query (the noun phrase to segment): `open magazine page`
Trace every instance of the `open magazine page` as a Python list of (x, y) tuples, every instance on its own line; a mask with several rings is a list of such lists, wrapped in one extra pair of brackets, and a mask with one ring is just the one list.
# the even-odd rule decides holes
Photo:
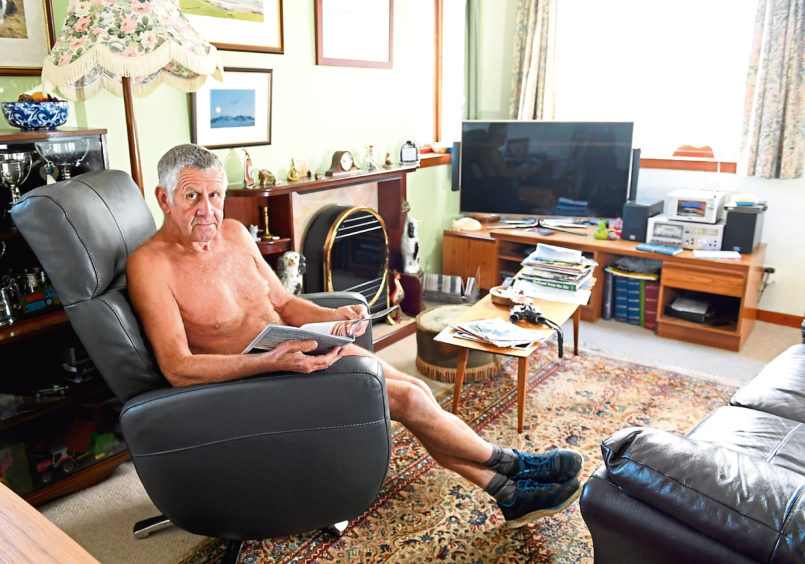
[(307, 354), (323, 354), (339, 346), (343, 346), (354, 341), (355, 335), (362, 333), (361, 326), (370, 323), (372, 319), (379, 318), (394, 310), (397, 306), (393, 306), (365, 318), (340, 321), (313, 323), (306, 324), (300, 327), (296, 327), (278, 324), (268, 324), (244, 350), (244, 354), (255, 348), (263, 350), (271, 350), (286, 340), (315, 340), (318, 344), (317, 349)]
[(455, 337), (488, 343), (500, 347), (526, 347), (532, 343), (546, 339), (544, 332), (523, 328), (498, 318), (465, 322), (452, 325)]

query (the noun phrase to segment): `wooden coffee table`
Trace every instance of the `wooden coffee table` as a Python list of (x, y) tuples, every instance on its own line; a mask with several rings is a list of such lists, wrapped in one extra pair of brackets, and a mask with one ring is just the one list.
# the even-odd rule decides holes
[[(435, 341), (457, 346), (459, 350), (452, 411), (457, 413), (470, 348), (491, 353), (518, 357), (517, 403), (518, 407), (517, 432), (522, 434), (524, 422), (525, 393), (527, 374), (528, 357), (542, 345), (544, 341), (535, 342), (526, 348), (505, 348), (454, 337), (452, 327), (447, 327), (434, 337)], [(534, 300), (533, 304), (540, 308), (546, 318), (561, 326), (569, 319), (573, 319), (573, 353), (578, 356), (578, 331), (580, 319), (580, 306), (576, 304)], [(509, 308), (493, 304), (489, 295), (487, 295), (466, 312), (456, 319), (454, 323), (485, 319), (498, 318), (509, 321)], [(543, 332), (547, 339), (554, 331), (546, 326), (520, 322), (521, 326)]]

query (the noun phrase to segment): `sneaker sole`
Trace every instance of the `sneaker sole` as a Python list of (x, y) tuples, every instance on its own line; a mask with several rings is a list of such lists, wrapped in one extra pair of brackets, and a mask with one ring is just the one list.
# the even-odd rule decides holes
[(579, 486), (569, 498), (560, 505), (549, 508), (540, 509), (527, 514), (515, 520), (506, 522), (506, 528), (519, 528), (529, 523), (554, 514), (564, 510), (578, 498), (583, 488), (583, 483), (580, 482)]

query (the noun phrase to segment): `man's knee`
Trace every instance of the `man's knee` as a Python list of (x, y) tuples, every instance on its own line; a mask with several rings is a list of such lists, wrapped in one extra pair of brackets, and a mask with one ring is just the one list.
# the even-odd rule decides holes
[(411, 382), (405, 382), (401, 381), (387, 387), (391, 406), (396, 407), (395, 411), (402, 416), (413, 417), (427, 413), (433, 406), (427, 395), (428, 392), (416, 384)]

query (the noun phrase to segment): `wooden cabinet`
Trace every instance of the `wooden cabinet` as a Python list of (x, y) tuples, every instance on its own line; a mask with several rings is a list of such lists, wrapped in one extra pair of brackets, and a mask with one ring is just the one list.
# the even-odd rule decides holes
[[(579, 235), (557, 232), (551, 235), (542, 235), (521, 230), (484, 230), (477, 232), (463, 232), (448, 230), (444, 231), (444, 273), (465, 276), (475, 264), (493, 265), (481, 275), (481, 288), (486, 290), (500, 283), (505, 276), (514, 274), (519, 269), (521, 260), (541, 242), (577, 249), (594, 259), (598, 264), (594, 273), (597, 283), (593, 289), (590, 301), (581, 311), (582, 319), (592, 322), (600, 318), (602, 309), (604, 268), (621, 255), (663, 260), (658, 307), (657, 335), (738, 351), (750, 333), (756, 318), (766, 245), (762, 243), (752, 254), (743, 254), (740, 261), (694, 259), (692, 251), (686, 251), (673, 257), (635, 250), (635, 242), (592, 239), (592, 228)], [(664, 307), (682, 292), (691, 292), (707, 296), (720, 303), (727, 313), (706, 324), (692, 322), (663, 314)]]
[[(12, 307), (13, 321), (0, 326), (0, 471), (0, 480), (31, 503), (41, 503), (100, 481), (130, 456), (116, 431), (119, 405), (106, 385), (89, 363), (80, 364), (82, 347), (58, 301), (58, 297), (22, 236), (12, 226), (8, 212), (12, 193), (6, 184), (0, 187), (0, 277), (7, 301)], [(31, 163), (30, 173), (18, 188), (22, 194), (44, 183), (48, 174), (56, 179), (66, 173), (75, 176), (85, 171), (108, 168), (105, 130), (64, 129), (50, 132), (26, 132), (0, 130), (0, 155), (27, 155), (31, 157), (13, 157)], [(59, 148), (73, 152), (69, 155), (59, 154)]]

